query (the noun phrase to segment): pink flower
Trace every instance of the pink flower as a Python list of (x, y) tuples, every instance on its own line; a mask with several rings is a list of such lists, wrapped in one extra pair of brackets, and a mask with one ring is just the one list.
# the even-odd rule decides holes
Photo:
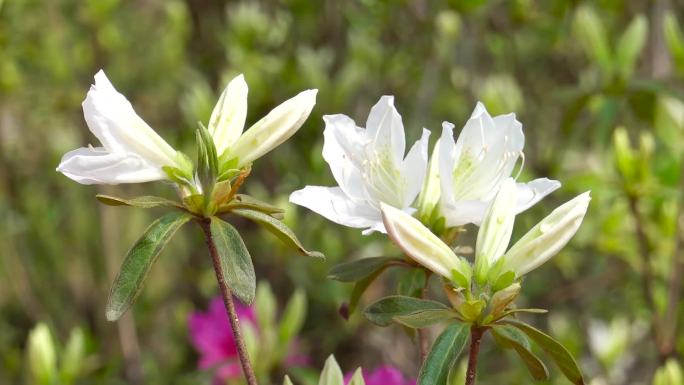
[[(389, 365), (384, 365), (377, 368), (368, 374), (363, 370), (363, 375), (366, 385), (415, 385), (417, 381), (405, 377), (401, 371), (394, 367)], [(345, 384), (348, 384), (354, 372), (352, 372), (345, 375)]]
[[(212, 299), (206, 312), (194, 312), (189, 318), (190, 339), (193, 345), (200, 355), (198, 366), (202, 369), (209, 369), (216, 370), (216, 382), (224, 383), (228, 378), (236, 378), (241, 376), (241, 369), (234, 339), (222, 298), (217, 297)], [(242, 304), (236, 300), (236, 311), (241, 322), (250, 324), (256, 328), (256, 321), (253, 308)]]
[[(210, 303), (207, 312), (198, 311), (191, 314), (189, 318), (189, 329), (191, 342), (200, 355), (198, 365), (199, 369), (215, 371), (214, 384), (225, 384), (228, 379), (240, 378), (242, 373), (236, 346), (227, 314), (221, 297), (215, 297)], [(301, 350), (298, 347), (298, 342), (295, 338), (290, 344), (288, 351), (288, 356), (284, 358), (284, 367), (299, 367), (308, 365), (310, 361), (309, 357), (301, 354)], [(258, 328), (254, 306), (246, 306), (235, 300), (237, 314), (242, 328), (247, 323), (258, 332)]]

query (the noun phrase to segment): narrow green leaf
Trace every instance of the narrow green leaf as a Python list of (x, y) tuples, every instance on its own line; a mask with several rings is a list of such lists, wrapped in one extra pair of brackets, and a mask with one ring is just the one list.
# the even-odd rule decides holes
[(531, 352), (529, 342), (518, 330), (506, 325), (494, 325), (492, 331), (494, 336), (497, 341), (504, 346), (514, 350), (524, 362), (533, 378), (538, 381), (547, 380), (549, 376), (548, 370), (541, 360)]
[(136, 299), (142, 289), (144, 281), (157, 258), (165, 246), (178, 229), (192, 218), (189, 214), (178, 212), (171, 212), (154, 221), (145, 231), (126, 255), (119, 272), (111, 288), (106, 308), (106, 318), (110, 321), (116, 321), (121, 317)]
[(427, 270), (421, 267), (417, 267), (415, 268), (405, 269), (401, 273), (397, 285), (397, 294), (400, 295), (415, 297), (420, 297), (422, 292), (426, 286), (426, 280), (428, 276)]
[(446, 328), (437, 338), (421, 368), (418, 379), (418, 385), (445, 385), (452, 366), (468, 340), (469, 328), (468, 324), (458, 323), (453, 323)]
[(288, 246), (293, 248), (303, 255), (319, 258), (324, 258), (323, 254), (317, 251), (309, 251), (305, 249), (292, 230), (281, 221), (259, 211), (248, 209), (234, 209), (232, 212), (243, 217), (256, 222), (262, 225)]
[(580, 369), (575, 360), (566, 348), (553, 338), (528, 324), (514, 320), (507, 320), (502, 322), (504, 323), (513, 326), (520, 330), (536, 343), (549, 355), (559, 368), (564, 375), (574, 384), (581, 385), (585, 385)]
[(307, 311), (307, 304), (305, 292), (298, 288), (290, 298), (283, 313), (278, 329), (279, 343), (282, 345), (287, 345), (298, 333), (301, 329), (304, 322)]
[(340, 368), (333, 355), (330, 355), (327, 359), (324, 366), (319, 379), (318, 385), (343, 385), (343, 376)]
[(428, 310), (421, 310), (411, 313), (393, 317), (393, 320), (407, 327), (416, 329), (428, 327), (447, 320), (457, 318), (458, 314), (450, 309), (432, 309)]
[(402, 262), (402, 259), (393, 257), (371, 257), (369, 258), (363, 258), (356, 260), (335, 265), (328, 273), (328, 278), (343, 282), (353, 282), (358, 281), (371, 275), (378, 270), (385, 268), (389, 264), (396, 262)]
[(389, 296), (381, 299), (369, 306), (363, 313), (369, 321), (380, 326), (388, 326), (393, 322), (395, 317), (409, 315), (418, 311), (431, 310), (449, 310), (443, 303), (430, 300), (426, 300), (404, 296)]
[(491, 322), (493, 322), (497, 321), (506, 317), (510, 315), (513, 315), (519, 313), (524, 313), (543, 314), (548, 312), (549, 311), (545, 309), (531, 308), (519, 308), (517, 309), (511, 309), (506, 311), (502, 313)]
[(143, 196), (127, 199), (101, 194), (96, 195), (96, 197), (101, 203), (111, 206), (129, 206), (141, 208), (150, 208), (162, 206), (167, 207), (171, 207), (185, 210), (182, 205), (174, 201), (165, 198), (154, 196)]
[(663, 34), (673, 60), (676, 67), (680, 73), (684, 73), (684, 34), (677, 20), (677, 16), (671, 11), (667, 11), (663, 20)]
[(353, 314), (357, 307), (359, 302), (360, 298), (368, 287), (374, 282), (385, 269), (389, 267), (389, 265), (385, 265), (368, 276), (356, 282), (350, 296), (350, 300), (348, 310), (348, 315)]
[(620, 38), (617, 45), (616, 52), (615, 63), (623, 79), (627, 79), (632, 75), (636, 61), (642, 51), (647, 38), (648, 22), (644, 15), (640, 14), (635, 16)]
[(257, 199), (249, 195), (243, 194), (236, 194), (232, 200), (226, 204), (221, 206), (218, 213), (224, 213), (236, 209), (249, 209), (261, 212), (273, 216), (282, 216), (284, 210), (278, 207)]
[(212, 217), (210, 226), (213, 239), (220, 257), (222, 274), (225, 281), (235, 296), (242, 302), (246, 304), (250, 304), (254, 301), (256, 290), (256, 278), (254, 269), (250, 255), (239, 233), (233, 226), (217, 217)]

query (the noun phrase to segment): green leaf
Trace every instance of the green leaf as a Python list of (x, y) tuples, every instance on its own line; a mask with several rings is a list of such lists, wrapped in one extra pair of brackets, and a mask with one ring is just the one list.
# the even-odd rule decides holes
[(343, 380), (343, 376), (340, 368), (333, 355), (330, 355), (327, 359), (324, 366), (319, 379), (318, 385), (344, 385)]
[(523, 361), (534, 379), (539, 381), (549, 379), (549, 374), (547, 368), (541, 360), (531, 352), (529, 342), (521, 332), (511, 326), (503, 325), (493, 325), (492, 331), (495, 338), (502, 346), (515, 350), (516, 352)]
[(309, 251), (305, 249), (292, 230), (281, 221), (259, 211), (248, 209), (235, 209), (231, 212), (258, 223), (262, 225), (288, 246), (293, 248), (303, 255), (319, 258), (324, 258), (323, 254), (317, 251)]
[(533, 341), (537, 344), (549, 355), (559, 368), (564, 375), (574, 384), (581, 385), (585, 384), (580, 370), (575, 360), (566, 348), (553, 338), (528, 324), (513, 320), (507, 320), (502, 322), (515, 327), (524, 333)]
[(288, 302), (283, 313), (278, 329), (278, 337), (280, 345), (287, 345), (300, 331), (303, 325), (307, 311), (307, 304), (305, 292), (298, 288), (291, 297)]
[(445, 385), (452, 366), (468, 340), (469, 326), (462, 323), (454, 323), (450, 325), (438, 336), (420, 370), (418, 381), (418, 385)]
[(416, 297), (420, 297), (422, 292), (426, 287), (427, 271), (421, 267), (415, 268), (407, 269), (401, 273), (397, 286), (397, 294), (407, 296)]
[(256, 284), (256, 278), (254, 269), (250, 255), (238, 231), (230, 224), (216, 217), (211, 217), (211, 233), (220, 258), (221, 270), (223, 278), (235, 296), (242, 302), (246, 304), (250, 304), (255, 300)]
[(663, 34), (671, 55), (676, 67), (681, 74), (684, 74), (684, 34), (681, 29), (676, 16), (672, 11), (668, 11), (663, 18)]
[(192, 218), (189, 214), (178, 212), (171, 212), (154, 221), (145, 231), (126, 255), (119, 272), (111, 288), (106, 308), (106, 318), (110, 321), (116, 321), (122, 316), (135, 300), (142, 290), (143, 284), (153, 264), (165, 246), (178, 229)]
[(164, 198), (155, 196), (143, 196), (127, 199), (101, 194), (96, 195), (96, 197), (101, 203), (111, 206), (128, 206), (140, 208), (152, 208), (162, 206), (167, 207), (171, 207), (185, 210), (185, 208), (180, 204), (174, 201)]
[(520, 308), (518, 309), (511, 309), (504, 312), (499, 315), (494, 321), (496, 321), (517, 313), (524, 313), (543, 314), (548, 312), (549, 311), (545, 309), (531, 308)]
[(348, 315), (353, 314), (357, 307), (361, 296), (370, 285), (370, 284), (376, 280), (379, 276), (386, 268), (390, 267), (390, 265), (385, 265), (368, 276), (356, 282), (350, 296), (350, 300), (348, 310)]
[(428, 327), (447, 320), (457, 318), (458, 314), (454, 311), (450, 309), (441, 309), (435, 310), (431, 309), (429, 310), (421, 310), (407, 314), (393, 317), (393, 320), (407, 327), (416, 329)]
[(328, 274), (328, 278), (343, 282), (353, 282), (358, 281), (371, 275), (377, 271), (383, 269), (393, 262), (402, 262), (402, 259), (393, 257), (371, 257), (369, 258), (363, 258), (356, 260), (339, 264), (333, 267)]
[(381, 299), (369, 306), (364, 312), (364, 314), (368, 320), (380, 326), (389, 326), (393, 321), (394, 317), (409, 315), (420, 311), (431, 310), (449, 310), (446, 306), (439, 302), (414, 298), (405, 296), (389, 296)]
[(608, 40), (604, 25), (601, 19), (591, 7), (587, 6), (581, 6), (577, 9), (573, 23), (573, 29), (577, 39), (585, 51), (586, 55), (594, 60), (603, 71), (606, 76), (612, 74), (612, 56), (609, 47)]
[(261, 212), (276, 217), (282, 217), (283, 209), (257, 199), (251, 196), (243, 194), (236, 194), (232, 200), (226, 204), (221, 206), (218, 211), (220, 213), (224, 213), (229, 212), (235, 209), (248, 209)]
[(648, 22), (644, 15), (640, 14), (635, 16), (628, 27), (620, 38), (617, 45), (615, 63), (620, 74), (625, 79), (629, 79), (633, 72), (635, 64), (643, 48), (646, 41), (648, 31)]

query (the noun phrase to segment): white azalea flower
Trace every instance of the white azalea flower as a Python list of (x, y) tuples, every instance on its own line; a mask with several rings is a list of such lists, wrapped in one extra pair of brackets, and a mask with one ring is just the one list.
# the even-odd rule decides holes
[[(456, 142), (453, 137), (453, 124), (444, 121), (439, 152), (439, 172), (441, 187), (441, 209), (446, 219), (446, 224), (451, 227), (472, 223), (480, 225), (488, 204), (499, 189), (502, 182), (510, 176), (518, 160), (521, 156), (524, 144), (524, 137), (521, 123), (516, 120), (515, 113), (491, 117), (482, 104), (478, 103), (470, 118), (461, 132)], [(517, 214), (527, 209), (560, 186), (558, 181), (541, 178), (527, 183), (518, 183), (516, 210)]]
[(276, 107), (263, 118), (254, 124), (243, 134), (247, 111), (247, 103), (248, 87), (241, 73), (231, 81), (221, 95), (211, 115), (208, 128), (214, 142), (219, 156), (228, 150), (228, 158), (239, 158), (238, 167), (251, 163), (288, 139), (297, 131), (308, 117), (316, 102), (317, 89), (306, 90)]
[(95, 83), (90, 89), (82, 105), (86, 122), (90, 130), (101, 142), (102, 147), (84, 147), (69, 152), (63, 156), (57, 170), (77, 182), (84, 184), (111, 184), (143, 182), (166, 179), (162, 166), (182, 167), (176, 151), (136, 114), (128, 100), (114, 88), (102, 70), (95, 75)]
[(323, 156), (328, 164), (339, 187), (308, 186), (303, 189), (293, 192), (290, 197), (291, 202), (308, 208), (332, 221), (342, 225), (357, 228), (366, 228), (364, 235), (374, 231), (384, 231), (380, 209), (381, 201), (408, 212), (415, 211), (410, 206), (418, 194), (425, 178), (428, 157), (427, 150), (429, 131), (424, 129), (420, 140), (415, 143), (405, 157), (405, 135), (401, 117), (394, 107), (392, 96), (383, 96), (371, 110), (365, 128), (357, 127), (354, 121), (345, 115), (324, 115), (325, 122)]

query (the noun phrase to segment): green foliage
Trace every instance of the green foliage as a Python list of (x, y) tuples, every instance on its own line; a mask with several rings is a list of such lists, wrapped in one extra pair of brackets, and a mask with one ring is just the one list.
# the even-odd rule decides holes
[(438, 336), (420, 370), (418, 378), (418, 385), (434, 385), (445, 384), (456, 359), (467, 342), (470, 329), (467, 324), (459, 323), (452, 323)]
[[(544, 350), (556, 364), (564, 375), (574, 384), (581, 385), (585, 384), (583, 377), (576, 361), (564, 346), (550, 336), (527, 324), (517, 321), (509, 320), (502, 323), (515, 327), (524, 333)], [(528, 362), (528, 366), (533, 374), (537, 372), (538, 368), (533, 371)], [(507, 342), (516, 341), (512, 339)]]
[(125, 256), (118, 274), (112, 285), (106, 307), (106, 316), (109, 321), (116, 321), (128, 310), (142, 290), (145, 281), (153, 265), (164, 248), (179, 228), (190, 220), (190, 216), (186, 213), (172, 212), (161, 217), (152, 223)]
[(250, 304), (254, 301), (256, 294), (256, 277), (251, 257), (246, 247), (242, 238), (236, 229), (230, 224), (216, 217), (212, 217), (210, 226), (211, 234), (220, 258), (220, 264), (221, 274), (223, 279), (233, 294), (245, 304)]
[[(654, 145), (646, 184), (639, 185), (638, 206), (647, 239), (658, 313), (667, 308), (670, 275), (674, 269), (683, 141), (684, 38), (682, 2), (566, 1), (348, 1), (219, 2), (174, 0), (145, 2), (59, 0), (48, 2), (9, 0), (0, 4), (0, 240), (3, 244), (0, 271), (0, 384), (34, 384), (26, 375), (25, 336), (41, 319), (50, 324), (58, 341), (79, 325), (86, 332), (88, 351), (96, 353), (85, 383), (96, 385), (134, 383), (127, 373), (143, 372), (142, 384), (209, 384), (212, 376), (200, 373), (187, 334), (187, 313), (216, 293), (215, 277), (202, 240), (194, 231), (178, 233), (159, 260), (136, 303), (134, 326), (138, 339), (121, 339), (100, 313), (107, 297), (106, 285), (117, 272), (120, 259), (154, 217), (157, 211), (120, 210), (97, 204), (94, 194), (122, 197), (153, 195), (175, 200), (175, 193), (165, 184), (84, 187), (73, 184), (53, 170), (65, 151), (94, 142), (79, 110), (94, 74), (100, 67), (129, 98), (135, 110), (171, 144), (196, 159), (194, 130), (198, 121), (207, 122), (220, 92), (234, 75), (244, 73), (250, 87), (248, 126), (283, 100), (306, 88), (319, 88), (318, 102), (311, 117), (293, 139), (261, 160), (241, 192), (281, 207), (268, 209), (236, 196), (219, 214), (229, 219), (246, 243), (260, 278), (269, 280), (279, 304), (285, 304), (294, 283), (307, 293), (308, 316), (298, 338), (316, 368), (333, 351), (343, 365), (393, 363), (414, 377), (419, 368), (414, 354), (390, 354), (414, 349), (414, 342), (400, 334), (386, 339), (391, 330), (374, 328), (352, 316), (347, 323), (335, 311), (346, 300), (350, 310), (396, 290), (404, 269), (387, 269), (379, 279), (373, 273), (352, 286), (325, 278), (330, 268), (338, 263), (397, 252), (381, 235), (363, 236), (286, 203), (288, 194), (306, 184), (333, 185), (321, 153), (324, 114), (346, 113), (363, 126), (366, 111), (382, 94), (393, 94), (411, 142), (424, 126), (432, 131), (432, 144), (439, 136), (442, 120), (452, 121), (459, 130), (478, 99), (500, 114), (515, 111), (525, 131), (525, 164), (519, 181), (545, 176), (561, 180), (564, 187), (518, 217), (519, 228), (527, 228), (558, 203), (579, 192), (592, 189), (593, 202), (580, 232), (569, 246), (537, 274), (526, 279), (518, 301), (518, 317), (546, 318), (521, 313), (525, 307), (539, 306), (552, 309), (548, 329), (582, 364), (586, 377), (617, 385), (650, 380), (658, 361), (649, 333), (630, 339), (613, 354), (619, 359), (608, 368), (590, 346), (586, 330), (591, 321), (623, 317), (649, 331), (652, 315), (642, 295), (642, 265), (622, 173), (615, 165), (613, 137), (616, 127), (624, 127), (638, 160), (643, 134), (652, 134)], [(263, 211), (293, 228), (302, 244), (327, 253), (328, 261), (319, 263), (293, 255), (288, 247), (230, 212), (229, 206)], [(498, 369), (487, 374), (487, 384), (529, 384), (525, 365), (505, 362), (500, 349), (483, 349), (480, 361)], [(681, 357), (684, 341), (680, 326), (668, 339)], [(578, 18), (586, 8), (595, 27), (581, 31)], [(458, 238), (459, 249), (472, 245), (471, 228)], [(310, 385), (309, 375), (291, 372), (295, 382)], [(132, 360), (124, 346), (140, 347), (140, 356)], [(193, 178), (192, 171), (178, 170), (178, 178)], [(643, 48), (637, 50), (644, 28), (647, 32)], [(434, 295), (439, 287), (434, 277), (429, 286)]]
[(447, 307), (439, 302), (404, 296), (389, 296), (381, 299), (369, 306), (364, 312), (367, 319), (379, 326), (389, 326), (393, 321), (405, 324), (419, 324), (425, 326), (448, 319), (455, 316)]

